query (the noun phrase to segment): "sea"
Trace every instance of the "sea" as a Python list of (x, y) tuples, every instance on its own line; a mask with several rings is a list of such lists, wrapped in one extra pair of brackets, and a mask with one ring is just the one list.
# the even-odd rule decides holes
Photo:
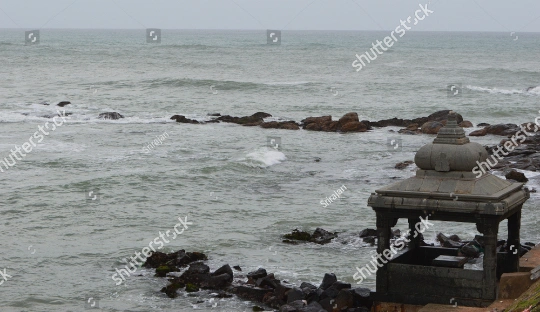
[[(361, 120), (422, 117), (442, 109), (452, 109), (473, 123), (532, 123), (540, 114), (540, 33), (520, 33), (518, 41), (507, 33), (455, 32), (410, 32), (358, 72), (351, 64), (375, 42), (390, 34), (384, 31), (282, 31), (280, 45), (268, 44), (266, 30), (162, 30), (160, 43), (147, 43), (145, 30), (40, 29), (39, 44), (25, 44), (24, 29), (0, 29), (0, 161), (30, 140), (33, 135), (65, 110), (69, 117), (46, 136), (11, 167), (0, 173), (0, 270), (10, 276), (0, 284), (0, 311), (109, 311), (251, 311), (255, 303), (237, 298), (215, 299), (212, 291), (184, 293), (172, 300), (159, 291), (168, 281), (154, 276), (154, 270), (140, 267), (118, 287), (112, 277), (116, 268), (123, 268), (132, 256), (179, 222), (177, 218), (193, 223), (160, 251), (171, 252), (181, 249), (206, 253), (212, 271), (225, 264), (242, 267), (241, 275), (261, 267), (291, 284), (320, 283), (325, 273), (335, 273), (339, 280), (375, 290), (375, 276), (370, 276), (359, 285), (352, 279), (357, 267), (366, 265), (377, 250), (359, 237), (360, 230), (375, 227), (375, 213), (366, 203), (371, 193), (384, 186), (415, 175), (415, 165), (402, 170), (394, 169), (396, 163), (413, 159), (417, 150), (434, 139), (434, 135), (401, 135), (396, 127), (377, 128), (368, 132), (348, 134), (267, 129), (229, 124), (181, 124), (169, 119), (177, 114), (204, 122), (212, 112), (241, 117), (264, 111), (274, 116), (266, 120), (301, 120), (307, 117), (330, 115), (336, 120), (348, 112), (357, 112)], [(539, 193), (533, 193), (523, 206), (521, 241), (540, 243)], [(282, 243), (283, 235), (297, 229), (313, 232), (318, 227), (340, 234), (329, 245)], [(434, 225), (424, 233), (426, 241), (434, 243), (438, 232), (471, 240), (478, 232), (473, 224), (431, 221)], [(470, 139), (485, 145), (497, 145), (503, 137), (489, 135)], [(540, 188), (540, 173), (526, 172), (529, 188)], [(345, 185), (342, 196), (325, 207), (320, 202)], [(117, 121), (97, 118), (103, 112), (117, 112), (126, 117)], [(502, 240), (507, 236), (505, 221), (498, 232)], [(396, 227), (404, 231), (408, 223), (401, 219)], [(402, 143), (398, 149), (389, 144), (393, 139)], [(62, 108), (55, 105), (63, 100), (72, 103)], [(278, 149), (267, 142), (281, 142)]]

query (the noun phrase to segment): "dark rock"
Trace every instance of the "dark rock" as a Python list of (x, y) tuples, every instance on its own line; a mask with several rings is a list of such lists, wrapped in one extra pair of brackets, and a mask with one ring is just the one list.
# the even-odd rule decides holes
[(123, 118), (124, 118), (124, 116), (116, 112), (107, 112), (99, 114), (98, 118), (100, 119), (104, 119), (117, 120)]
[(311, 240), (311, 236), (308, 232), (300, 231), (298, 229), (294, 229), (291, 234), (286, 234), (285, 233), (284, 238), (294, 240), (306, 241), (310, 241)]
[(344, 132), (363, 132), (367, 131), (367, 126), (359, 121), (358, 114), (354, 112), (351, 112), (346, 114), (337, 121), (337, 131)]
[(266, 310), (258, 306), (253, 306), (252, 311), (257, 312), (261, 311), (265, 311)]
[(441, 122), (435, 121), (429, 121), (425, 123), (424, 123), (421, 128), (422, 133), (427, 134), (438, 134), (439, 130), (444, 126)]
[(414, 163), (413, 161), (403, 161), (405, 162), (401, 162), (395, 165), (395, 169), (399, 169), (401, 170), (406, 168), (410, 165)]
[(309, 117), (301, 121), (303, 129), (313, 131), (340, 132), (364, 132), (368, 130), (369, 126), (358, 120), (358, 113), (352, 112), (346, 114), (337, 121), (333, 121), (331, 116), (313, 117)]
[(470, 243), (461, 247), (460, 251), (464, 256), (473, 258), (477, 258), (479, 257), (481, 252), (478, 247), (473, 244), (470, 244)]
[(224, 274), (228, 274), (230, 277), (230, 281), (228, 282), (232, 282), (233, 281), (233, 277), (234, 275), (231, 267), (227, 264), (218, 269), (213, 273), (210, 275), (215, 276), (216, 276), (226, 273)]
[(214, 297), (219, 298), (231, 298), (234, 296), (230, 294), (229, 294), (224, 291), (219, 291), (218, 293), (214, 295)]
[(325, 244), (329, 243), (332, 239), (337, 238), (337, 237), (336, 233), (331, 233), (321, 228), (317, 228), (314, 232), (312, 236), (310, 241), (319, 244)]
[(377, 236), (377, 231), (374, 229), (369, 229), (369, 228), (361, 231), (359, 235), (361, 238), (364, 237), (373, 236)]
[(401, 233), (400, 229), (394, 229), (396, 230), (392, 230), (392, 238), (397, 238), (401, 237)]
[(356, 288), (351, 291), (353, 295), (354, 301), (354, 305), (357, 306), (361, 306), (366, 307), (370, 310), (374, 302), (371, 300), (371, 293), (370, 289), (366, 288)]
[(323, 280), (320, 286), (319, 287), (320, 289), (325, 290), (332, 286), (337, 280), (336, 275), (333, 273), (326, 273), (323, 278)]
[(353, 308), (354, 306), (354, 297), (351, 290), (341, 290), (336, 297), (334, 303), (335, 307), (334, 310), (341, 311), (344, 309)]
[(225, 273), (222, 274), (214, 276), (210, 275), (211, 276), (205, 276), (205, 278), (201, 280), (200, 285), (202, 288), (209, 289), (221, 289), (225, 287), (231, 283), (233, 279), (229, 274)]
[(187, 253), (183, 250), (181, 250), (177, 252), (177, 253), (175, 261), (175, 264), (180, 267), (184, 267), (193, 262), (207, 260), (207, 256), (205, 254), (198, 252), (187, 252)]
[(484, 136), (488, 134), (488, 132), (487, 128), (483, 128), (483, 129), (476, 130), (471, 132), (469, 135), (470, 136)]
[(461, 240), (459, 236), (454, 234), (454, 235), (449, 236), (449, 239), (457, 242), (460, 242)]
[(148, 257), (146, 261), (142, 266), (142, 267), (151, 268), (156, 268), (160, 266), (165, 265), (170, 261), (174, 260), (176, 256), (177, 253), (166, 254), (161, 252), (154, 252)]
[(269, 114), (263, 112), (259, 112), (250, 116), (238, 117), (232, 117), (228, 115), (217, 117), (219, 118), (215, 119), (223, 122), (234, 123), (247, 126), (256, 126), (261, 124), (264, 122), (264, 118), (271, 117), (273, 116)]
[(246, 285), (239, 285), (232, 288), (231, 291), (239, 297), (243, 299), (248, 300), (260, 302), (263, 302), (263, 300), (266, 294), (272, 292), (272, 290), (265, 289), (257, 287)]
[(317, 289), (317, 286), (313, 285), (313, 284), (305, 282), (302, 282), (300, 286), (301, 289), (307, 288), (310, 289)]
[(219, 113), (208, 113), (207, 116), (218, 117), (222, 115)]
[(506, 179), (509, 180), (513, 180), (519, 182), (527, 182), (528, 180), (524, 174), (515, 170), (513, 170), (511, 171), (505, 175)]
[(196, 120), (186, 118), (185, 116), (181, 115), (175, 115), (170, 118), (170, 119), (180, 123), (186, 123), (195, 124), (199, 124), (200, 122)]
[(162, 290), (160, 291), (164, 293), (170, 298), (176, 298), (178, 294), (177, 295), (177, 290), (185, 287), (185, 284), (179, 283), (174, 283), (160, 289)]
[(304, 300), (304, 293), (301, 288), (293, 287), (292, 289), (287, 292), (287, 303), (290, 303), (294, 301), (300, 300)]
[(156, 272), (155, 276), (160, 277), (165, 277), (167, 273), (172, 272), (179, 272), (179, 269), (173, 266), (164, 265), (162, 266), (158, 266), (160, 267), (156, 268)]
[(314, 301), (314, 302), (309, 303), (307, 306), (298, 310), (300, 312), (327, 312), (323, 308), (319, 303)]
[(249, 278), (251, 278), (255, 280), (261, 278), (265, 277), (268, 275), (266, 270), (263, 268), (259, 268), (258, 270), (248, 273), (247, 276)]
[(187, 293), (188, 292), (198, 292), (200, 290), (199, 287), (193, 284), (187, 284), (185, 289)]
[(280, 308), (279, 312), (297, 312), (297, 309), (295, 307), (288, 305), (284, 305)]
[(376, 242), (377, 237), (375, 236), (371, 236), (369, 237), (365, 237), (363, 238), (363, 242), (370, 244), (372, 246), (374, 246)]
[(481, 127), (486, 127), (491, 125), (487, 123), (486, 123), (480, 123), (476, 126)]
[(234, 269), (238, 271), (242, 271), (241, 267), (237, 265), (238, 266), (233, 266)]
[(497, 124), (495, 125), (491, 125), (486, 127), (487, 133), (489, 134), (505, 136), (512, 135), (518, 131), (520, 130), (518, 126), (514, 124)]
[(437, 239), (440, 243), (442, 247), (451, 248), (460, 248), (463, 244), (459, 242), (454, 241), (444, 235), (445, 234), (440, 233), (437, 235)]
[(264, 122), (259, 126), (266, 129), (276, 129), (295, 130), (299, 130), (300, 128), (298, 124), (296, 122), (292, 121), (284, 121), (282, 122), (273, 121), (269, 122)]
[(68, 101), (62, 101), (58, 103), (57, 106), (63, 107), (72, 103)]
[(323, 292), (320, 296), (320, 300), (327, 298), (333, 299), (336, 298), (339, 292), (339, 291), (336, 287), (332, 286), (330, 286), (330, 287), (323, 291)]

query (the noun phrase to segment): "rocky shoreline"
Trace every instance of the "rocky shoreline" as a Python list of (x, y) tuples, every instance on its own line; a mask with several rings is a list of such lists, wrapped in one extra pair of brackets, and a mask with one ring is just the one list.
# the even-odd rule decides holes
[[(225, 264), (212, 272), (210, 268), (206, 263), (208, 256), (199, 252), (187, 252), (183, 249), (176, 252), (167, 254), (160, 252), (153, 253), (142, 266), (155, 269), (155, 277), (167, 278), (169, 284), (159, 290), (170, 298), (176, 298), (181, 292), (190, 293), (196, 293), (205, 290), (211, 291), (211, 297), (207, 303), (211, 304), (217, 298), (229, 298), (236, 296), (241, 299), (253, 302), (253, 311), (267, 311), (268, 307), (273, 311), (288, 312), (370, 312), (373, 302), (371, 298), (372, 292), (369, 288), (355, 287), (351, 284), (339, 281), (334, 273), (325, 273), (319, 286), (304, 282), (299, 285), (294, 285), (284, 280), (280, 280), (272, 273), (268, 273), (263, 267), (249, 273), (243, 273), (241, 267), (237, 265), (232, 268), (229, 264)], [(436, 239), (442, 247), (459, 248), (459, 255), (465, 257), (473, 262), (480, 256), (484, 249), (483, 236), (478, 235), (471, 241), (463, 241), (456, 235), (447, 236), (439, 232)], [(311, 234), (304, 231), (294, 230), (290, 233), (283, 236), (285, 243), (304, 243), (327, 244), (340, 235), (318, 228)], [(357, 235), (372, 245), (376, 243), (376, 229), (364, 229)], [(520, 256), (524, 255), (536, 245), (532, 243), (524, 243), (519, 250)], [(496, 247), (498, 252), (510, 250), (505, 241), (501, 239)], [(403, 238), (399, 230), (393, 230), (394, 241)]]

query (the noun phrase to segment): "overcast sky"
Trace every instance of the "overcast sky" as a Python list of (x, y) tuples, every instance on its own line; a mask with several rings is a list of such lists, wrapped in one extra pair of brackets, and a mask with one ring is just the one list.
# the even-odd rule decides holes
[(428, 8), (435, 12), (416, 26), (413, 30), (424, 31), (457, 31), (540, 32), (540, 0), (426, 0), (422, 2), (407, 0), (0, 0), (0, 28), (23, 28), (28, 30), (46, 28), (87, 28), (132, 29), (143, 28), (184, 29), (270, 29), (293, 30), (390, 30), (399, 25), (399, 21), (413, 15), (420, 3), (425, 4), (431, 2)]

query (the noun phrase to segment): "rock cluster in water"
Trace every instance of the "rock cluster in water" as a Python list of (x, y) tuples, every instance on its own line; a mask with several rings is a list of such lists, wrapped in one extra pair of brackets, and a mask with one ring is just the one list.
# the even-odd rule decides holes
[[(275, 275), (262, 268), (244, 275), (239, 273), (236, 277), (230, 266), (226, 264), (212, 272), (204, 262), (208, 258), (204, 254), (195, 252), (191, 253), (181, 250), (167, 255), (158, 251), (150, 256), (144, 266), (156, 269), (156, 276), (164, 277), (171, 272), (179, 272), (181, 268), (189, 267), (181, 275), (167, 278), (170, 284), (160, 290), (171, 298), (175, 298), (181, 290), (188, 292), (197, 292), (203, 289), (218, 291), (217, 297), (222, 298), (230, 297), (234, 294), (240, 298), (256, 302), (283, 312), (335, 312), (339, 311), (356, 312), (369, 312), (373, 303), (370, 298), (371, 291), (366, 288), (352, 288), (351, 284), (338, 281), (336, 276), (332, 273), (326, 273), (320, 286), (307, 283), (302, 283), (299, 287), (277, 279)], [(236, 270), (241, 270), (238, 266), (234, 266)]]

